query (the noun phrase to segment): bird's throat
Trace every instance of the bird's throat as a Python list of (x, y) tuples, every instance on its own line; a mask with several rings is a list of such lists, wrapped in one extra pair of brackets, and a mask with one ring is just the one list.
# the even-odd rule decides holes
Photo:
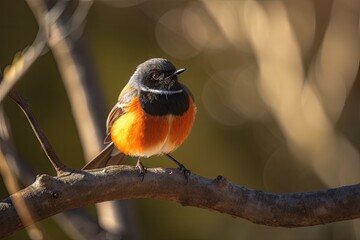
[[(188, 94), (184, 91), (178, 92), (175, 94), (164, 94), (152, 92), (148, 92), (142, 91), (139, 96), (139, 99), (141, 106), (145, 112), (153, 116), (164, 116), (170, 114), (177, 116), (181, 115), (187, 111), (189, 107), (189, 98)], [(171, 92), (179, 91), (180, 90), (175, 90)]]

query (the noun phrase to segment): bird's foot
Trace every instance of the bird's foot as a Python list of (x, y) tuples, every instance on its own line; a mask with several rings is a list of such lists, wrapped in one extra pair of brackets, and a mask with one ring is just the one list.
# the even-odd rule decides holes
[(191, 171), (189, 170), (182, 164), (173, 157), (171, 155), (167, 154), (165, 155), (175, 163), (178, 165), (178, 168), (184, 176), (187, 181), (188, 179), (189, 175), (190, 177)]
[(141, 183), (144, 179), (145, 174), (147, 171), (147, 167), (146, 169), (140, 160), (139, 158), (136, 165), (136, 166), (139, 170), (139, 175), (137, 176), (141, 179)]
[(187, 181), (189, 176), (190, 176), (191, 172), (191, 171), (187, 169), (184, 165), (180, 163), (179, 165), (178, 163), (178, 168), (180, 171), (184, 176)]

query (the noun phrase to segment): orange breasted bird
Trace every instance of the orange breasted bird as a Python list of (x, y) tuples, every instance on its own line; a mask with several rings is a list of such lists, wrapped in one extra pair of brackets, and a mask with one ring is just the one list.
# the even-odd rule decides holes
[(107, 135), (104, 141), (107, 145), (102, 152), (82, 169), (89, 169), (102, 168), (106, 166), (120, 164), (126, 155), (139, 158), (136, 165), (140, 171), (140, 175), (144, 176), (146, 170), (140, 160), (143, 157), (149, 157), (155, 155), (165, 155), (175, 162), (186, 176), (189, 172), (185, 167), (169, 154), (178, 148), (185, 140), (191, 131), (195, 117), (196, 108), (193, 96), (187, 87), (178, 81), (178, 75), (184, 72), (186, 69), (176, 69), (170, 61), (160, 58), (154, 58), (144, 62), (138, 66), (128, 82), (119, 95), (118, 101), (109, 113), (106, 124)]

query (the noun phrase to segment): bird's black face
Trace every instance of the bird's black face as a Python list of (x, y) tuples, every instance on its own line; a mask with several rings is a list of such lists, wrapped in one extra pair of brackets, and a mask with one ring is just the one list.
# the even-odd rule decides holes
[(138, 80), (142, 86), (153, 89), (160, 90), (177, 90), (181, 89), (181, 85), (178, 82), (178, 76), (181, 72), (186, 71), (183, 69), (177, 70), (173, 64), (167, 60), (159, 58), (155, 58), (147, 61), (138, 66), (137, 70), (139, 74)]
[(153, 58), (139, 65), (133, 76), (132, 75), (133, 86), (137, 87), (140, 91), (139, 100), (144, 111), (149, 114), (155, 116), (163, 116), (168, 114), (177, 115), (183, 114), (189, 108), (189, 96), (178, 81), (178, 75), (186, 70), (184, 69), (176, 70), (173, 64), (167, 60), (159, 58)]

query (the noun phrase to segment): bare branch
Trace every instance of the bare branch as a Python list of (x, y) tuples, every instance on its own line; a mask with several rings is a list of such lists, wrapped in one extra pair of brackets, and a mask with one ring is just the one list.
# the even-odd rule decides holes
[[(315, 192), (295, 193), (286, 193), (278, 194), (254, 190), (239, 186), (228, 181), (223, 177), (219, 176), (212, 180), (193, 174), (189, 175), (188, 182), (179, 171), (174, 169), (163, 169), (159, 168), (149, 169), (142, 183), (138, 177), (138, 168), (126, 166), (112, 166), (102, 169), (87, 171), (77, 171), (65, 176), (52, 177), (47, 175), (42, 175), (38, 177), (35, 183), (12, 196), (21, 195), (34, 212), (33, 219), (37, 221), (48, 217), (71, 208), (81, 207), (99, 202), (117, 199), (142, 198), (150, 198), (167, 200), (177, 202), (185, 206), (192, 206), (216, 211), (247, 219), (252, 222), (272, 226), (297, 227), (315, 225), (351, 219), (360, 218), (360, 184)], [(3, 225), (0, 229), (0, 237), (4, 237), (23, 227), (11, 201), (7, 198), (0, 202), (0, 221)]]

